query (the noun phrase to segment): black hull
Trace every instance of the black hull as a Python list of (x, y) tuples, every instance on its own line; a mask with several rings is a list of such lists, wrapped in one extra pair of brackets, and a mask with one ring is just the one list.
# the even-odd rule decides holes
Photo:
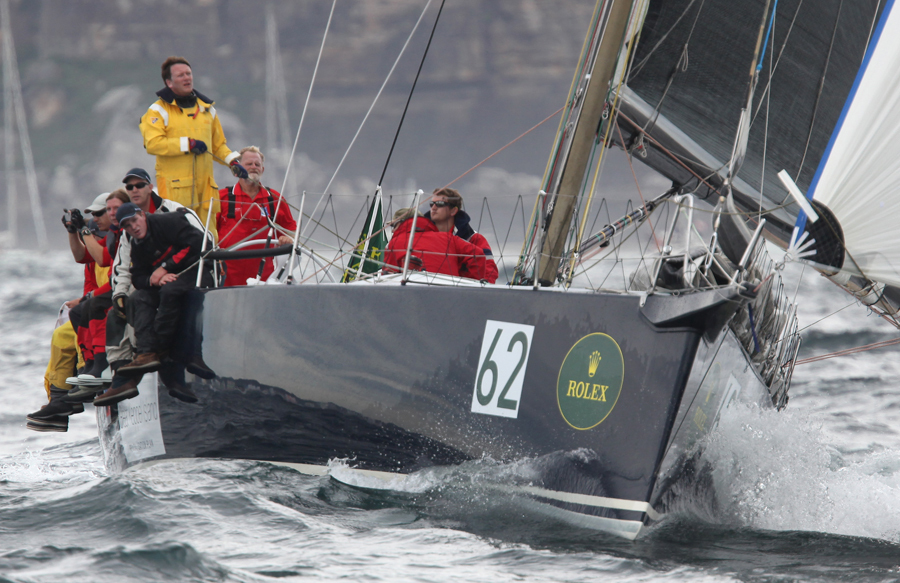
[[(708, 374), (713, 369), (737, 370), (742, 397), (763, 401), (768, 394), (725, 322), (742, 303), (722, 290), (677, 296), (650, 296), (643, 307), (638, 295), (585, 293), (498, 288), (355, 284), (218, 289), (195, 295), (179, 349), (183, 357), (197, 349), (217, 376), (211, 380), (192, 379), (200, 403), (188, 405), (172, 398), (161, 383), (155, 406), (145, 405), (143, 417), (125, 401), (126, 423), (118, 423), (116, 410), (101, 415), (101, 434), (110, 467), (123, 468), (161, 458), (215, 458), (260, 460), (293, 465), (301, 470), (326, 466), (331, 459), (346, 459), (351, 467), (375, 472), (408, 473), (434, 465), (453, 465), (486, 456), (499, 461), (532, 459), (541, 479), (521, 491), (595, 527), (631, 537), (666, 508), (668, 494), (694, 444), (711, 426), (720, 408), (735, 394), (734, 375)], [(577, 350), (598, 341), (596, 377), (582, 390), (576, 380), (595, 374)], [(158, 424), (163, 444), (137, 438), (119, 429)], [(702, 402), (710, 411), (697, 413), (700, 389), (715, 396)], [(622, 376), (617, 376), (615, 345), (620, 348)], [(521, 392), (516, 394), (513, 381), (521, 381)]]

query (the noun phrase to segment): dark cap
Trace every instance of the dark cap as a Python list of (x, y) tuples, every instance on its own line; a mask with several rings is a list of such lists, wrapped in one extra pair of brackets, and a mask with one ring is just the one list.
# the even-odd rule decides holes
[(120, 205), (116, 212), (116, 219), (121, 228), (123, 222), (134, 217), (134, 216), (140, 212), (140, 208), (131, 202)]
[(135, 177), (147, 182), (152, 183), (151, 177), (147, 171), (141, 168), (136, 167), (129, 170), (122, 182), (126, 184), (128, 177)]

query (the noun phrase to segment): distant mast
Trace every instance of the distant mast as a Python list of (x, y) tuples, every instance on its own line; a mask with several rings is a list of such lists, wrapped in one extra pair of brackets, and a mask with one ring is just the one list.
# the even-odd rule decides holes
[(47, 249), (47, 235), (42, 213), (32, 152), (28, 130), (10, 21), (9, 0), (0, 0), (0, 35), (2, 35), (4, 103), (5, 178), (7, 190), (7, 218), (9, 245), (14, 247), (18, 241), (17, 216), (18, 212), (15, 173), (14, 135), (13, 122), (17, 127), (21, 147), (27, 187), (38, 246), (42, 251)]
[(277, 152), (279, 161), (286, 159), (290, 152), (290, 137), (287, 133), (290, 129), (287, 110), (287, 94), (281, 57), (277, 23), (272, 5), (268, 4), (266, 8), (266, 110), (267, 148), (273, 153)]

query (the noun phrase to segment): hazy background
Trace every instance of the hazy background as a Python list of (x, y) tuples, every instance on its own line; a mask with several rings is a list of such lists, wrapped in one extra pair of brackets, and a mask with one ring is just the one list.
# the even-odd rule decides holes
[[(231, 149), (255, 143), (267, 153), (265, 184), (280, 190), (331, 6), (330, 1), (148, 0), (10, 0), (11, 20), (44, 217), (51, 248), (65, 248), (65, 233), (58, 221), (63, 207), (86, 206), (97, 194), (117, 188), (126, 170), (139, 165), (153, 173), (154, 158), (145, 154), (137, 122), (163, 86), (159, 65), (168, 55), (181, 55), (192, 63), (196, 89), (214, 99)], [(533, 0), (449, 0), (446, 4), (384, 182), (384, 194), (393, 197), (445, 185), (564, 105), (595, 0), (570, 0), (564, 3)], [(425, 5), (427, 0), (340, 0), (336, 9), (286, 192), (296, 205), (300, 192), (322, 193)], [(374, 191), (440, 4), (434, 0), (329, 192), (336, 195), (331, 218), (346, 234), (364, 199)], [(506, 228), (517, 195), (524, 195), (529, 213), (559, 120), (558, 115), (457, 183), (473, 215), (480, 216), (478, 204), (487, 196), (500, 231)], [(6, 246), (32, 247), (37, 243), (23, 173), (5, 179), (0, 230), (16, 221), (19, 236)], [(601, 195), (618, 200), (636, 197), (635, 183), (623, 154), (614, 151), (604, 175)], [(642, 185), (651, 195), (666, 187), (664, 181), (636, 163)], [(234, 183), (229, 172), (218, 164), (216, 174), (220, 187)], [(4, 199), (16, 195), (19, 212), (10, 217)], [(22, 169), (22, 157), (16, 144), (17, 169)], [(266, 51), (269, 37), (278, 51)]]

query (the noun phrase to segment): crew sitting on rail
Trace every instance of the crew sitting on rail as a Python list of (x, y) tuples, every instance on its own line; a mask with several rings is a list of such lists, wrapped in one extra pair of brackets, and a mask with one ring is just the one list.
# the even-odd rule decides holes
[[(126, 203), (119, 207), (116, 215), (120, 226), (131, 239), (130, 257), (132, 286), (136, 289), (128, 301), (132, 304), (136, 354), (131, 362), (118, 368), (117, 376), (133, 377), (161, 370), (163, 357), (172, 348), (182, 313), (185, 295), (197, 286), (198, 273), (201, 269), (200, 258), (204, 235), (192, 222), (197, 220), (194, 212), (184, 208), (168, 213), (146, 214), (134, 203)], [(123, 385), (113, 388), (94, 400), (95, 406), (107, 406), (138, 395), (138, 380), (133, 379)], [(213, 282), (211, 264), (206, 262), (202, 265), (201, 287), (211, 287)], [(178, 398), (194, 402), (197, 398), (184, 385), (176, 387), (169, 386), (169, 391), (178, 390), (182, 393)]]
[(482, 249), (448, 232), (440, 232), (435, 224), (431, 220), (417, 212), (413, 218), (413, 209), (401, 209), (396, 212), (392, 221), (395, 225), (392, 237), (385, 251), (385, 272), (403, 271), (409, 238), (415, 224), (410, 261), (410, 266), (418, 267), (427, 272), (459, 276), (480, 280), (485, 279), (485, 256)]
[[(113, 309), (109, 311), (107, 319), (107, 353), (111, 369), (114, 371), (133, 360), (135, 352), (134, 331), (129, 319), (129, 296), (133, 291), (131, 269), (131, 237), (123, 232), (120, 238), (118, 250), (113, 262), (112, 276), (113, 296)], [(163, 198), (155, 192), (153, 183), (148, 172), (141, 168), (133, 168), (127, 172), (123, 182), (132, 202), (146, 214), (169, 213), (186, 207), (176, 202)], [(123, 386), (137, 383), (134, 377), (114, 374), (110, 392), (117, 396), (121, 392)], [(200, 358), (194, 358), (187, 366), (187, 371), (206, 377), (211, 373)], [(179, 399), (182, 395), (178, 378), (167, 378), (167, 374), (161, 373), (160, 378)], [(193, 226), (202, 233), (203, 225), (195, 213), (188, 211), (187, 215)]]
[[(110, 279), (93, 293), (93, 297), (89, 299), (82, 318), (82, 327), (87, 327), (94, 354), (94, 370), (87, 370), (78, 375), (78, 387), (70, 390), (63, 399), (71, 403), (82, 403), (91, 401), (96, 393), (105, 389), (109, 384), (109, 376), (103, 374), (109, 365), (106, 352), (108, 314), (112, 306), (112, 283)], [(130, 200), (125, 188), (120, 188), (107, 196), (104, 202), (104, 214), (92, 210), (96, 220), (107, 226), (108, 232), (103, 242), (85, 238), (85, 246), (98, 265), (111, 271), (113, 261), (116, 256), (121, 232), (114, 214), (120, 206)]]
[[(475, 231), (471, 224), (471, 217), (462, 209), (463, 203), (463, 198), (457, 190), (447, 187), (435, 189), (430, 204), (429, 217), (439, 231), (451, 233), (482, 249), (486, 258), (485, 275), (484, 279), (491, 283), (495, 283), (499, 274), (498, 269), (492, 257), (492, 250), (485, 237)], [(471, 277), (465, 273), (461, 273), (466, 277)]]
[[(249, 176), (240, 179), (236, 185), (220, 190), (220, 211), (216, 218), (221, 247), (227, 248), (249, 240), (266, 239), (268, 246), (293, 244), (293, 237), (284, 232), (276, 232), (271, 223), (274, 216), (274, 223), (291, 234), (295, 233), (296, 225), (288, 205), (279, 192), (261, 185), (260, 179), (264, 171), (264, 154), (255, 146), (249, 146), (240, 150), (238, 161), (246, 170)], [(248, 285), (248, 280), (265, 281), (274, 271), (272, 258), (259, 259), (234, 259), (225, 262), (226, 274), (224, 287)], [(264, 249), (267, 245), (253, 245), (241, 249)]]
[[(72, 386), (66, 381), (75, 374), (79, 364), (81, 372), (94, 366), (92, 355), (80, 353), (73, 321), (80, 321), (79, 306), (85, 303), (108, 277), (108, 270), (98, 267), (85, 245), (85, 239), (93, 239), (94, 234), (85, 221), (79, 209), (69, 209), (64, 213), (62, 221), (68, 233), (70, 249), (76, 262), (84, 264), (84, 277), (83, 296), (66, 302), (66, 306), (70, 311), (75, 311), (75, 315), (54, 330), (51, 341), (51, 353), (44, 379), (44, 386), (49, 402), (38, 410), (26, 416), (26, 427), (32, 430), (46, 432), (50, 431), (65, 432), (68, 427), (68, 417), (73, 414), (84, 412), (84, 407), (80, 403), (72, 404), (63, 400)], [(108, 195), (99, 195), (86, 212), (91, 212), (98, 199)], [(92, 343), (85, 341), (85, 348)]]

